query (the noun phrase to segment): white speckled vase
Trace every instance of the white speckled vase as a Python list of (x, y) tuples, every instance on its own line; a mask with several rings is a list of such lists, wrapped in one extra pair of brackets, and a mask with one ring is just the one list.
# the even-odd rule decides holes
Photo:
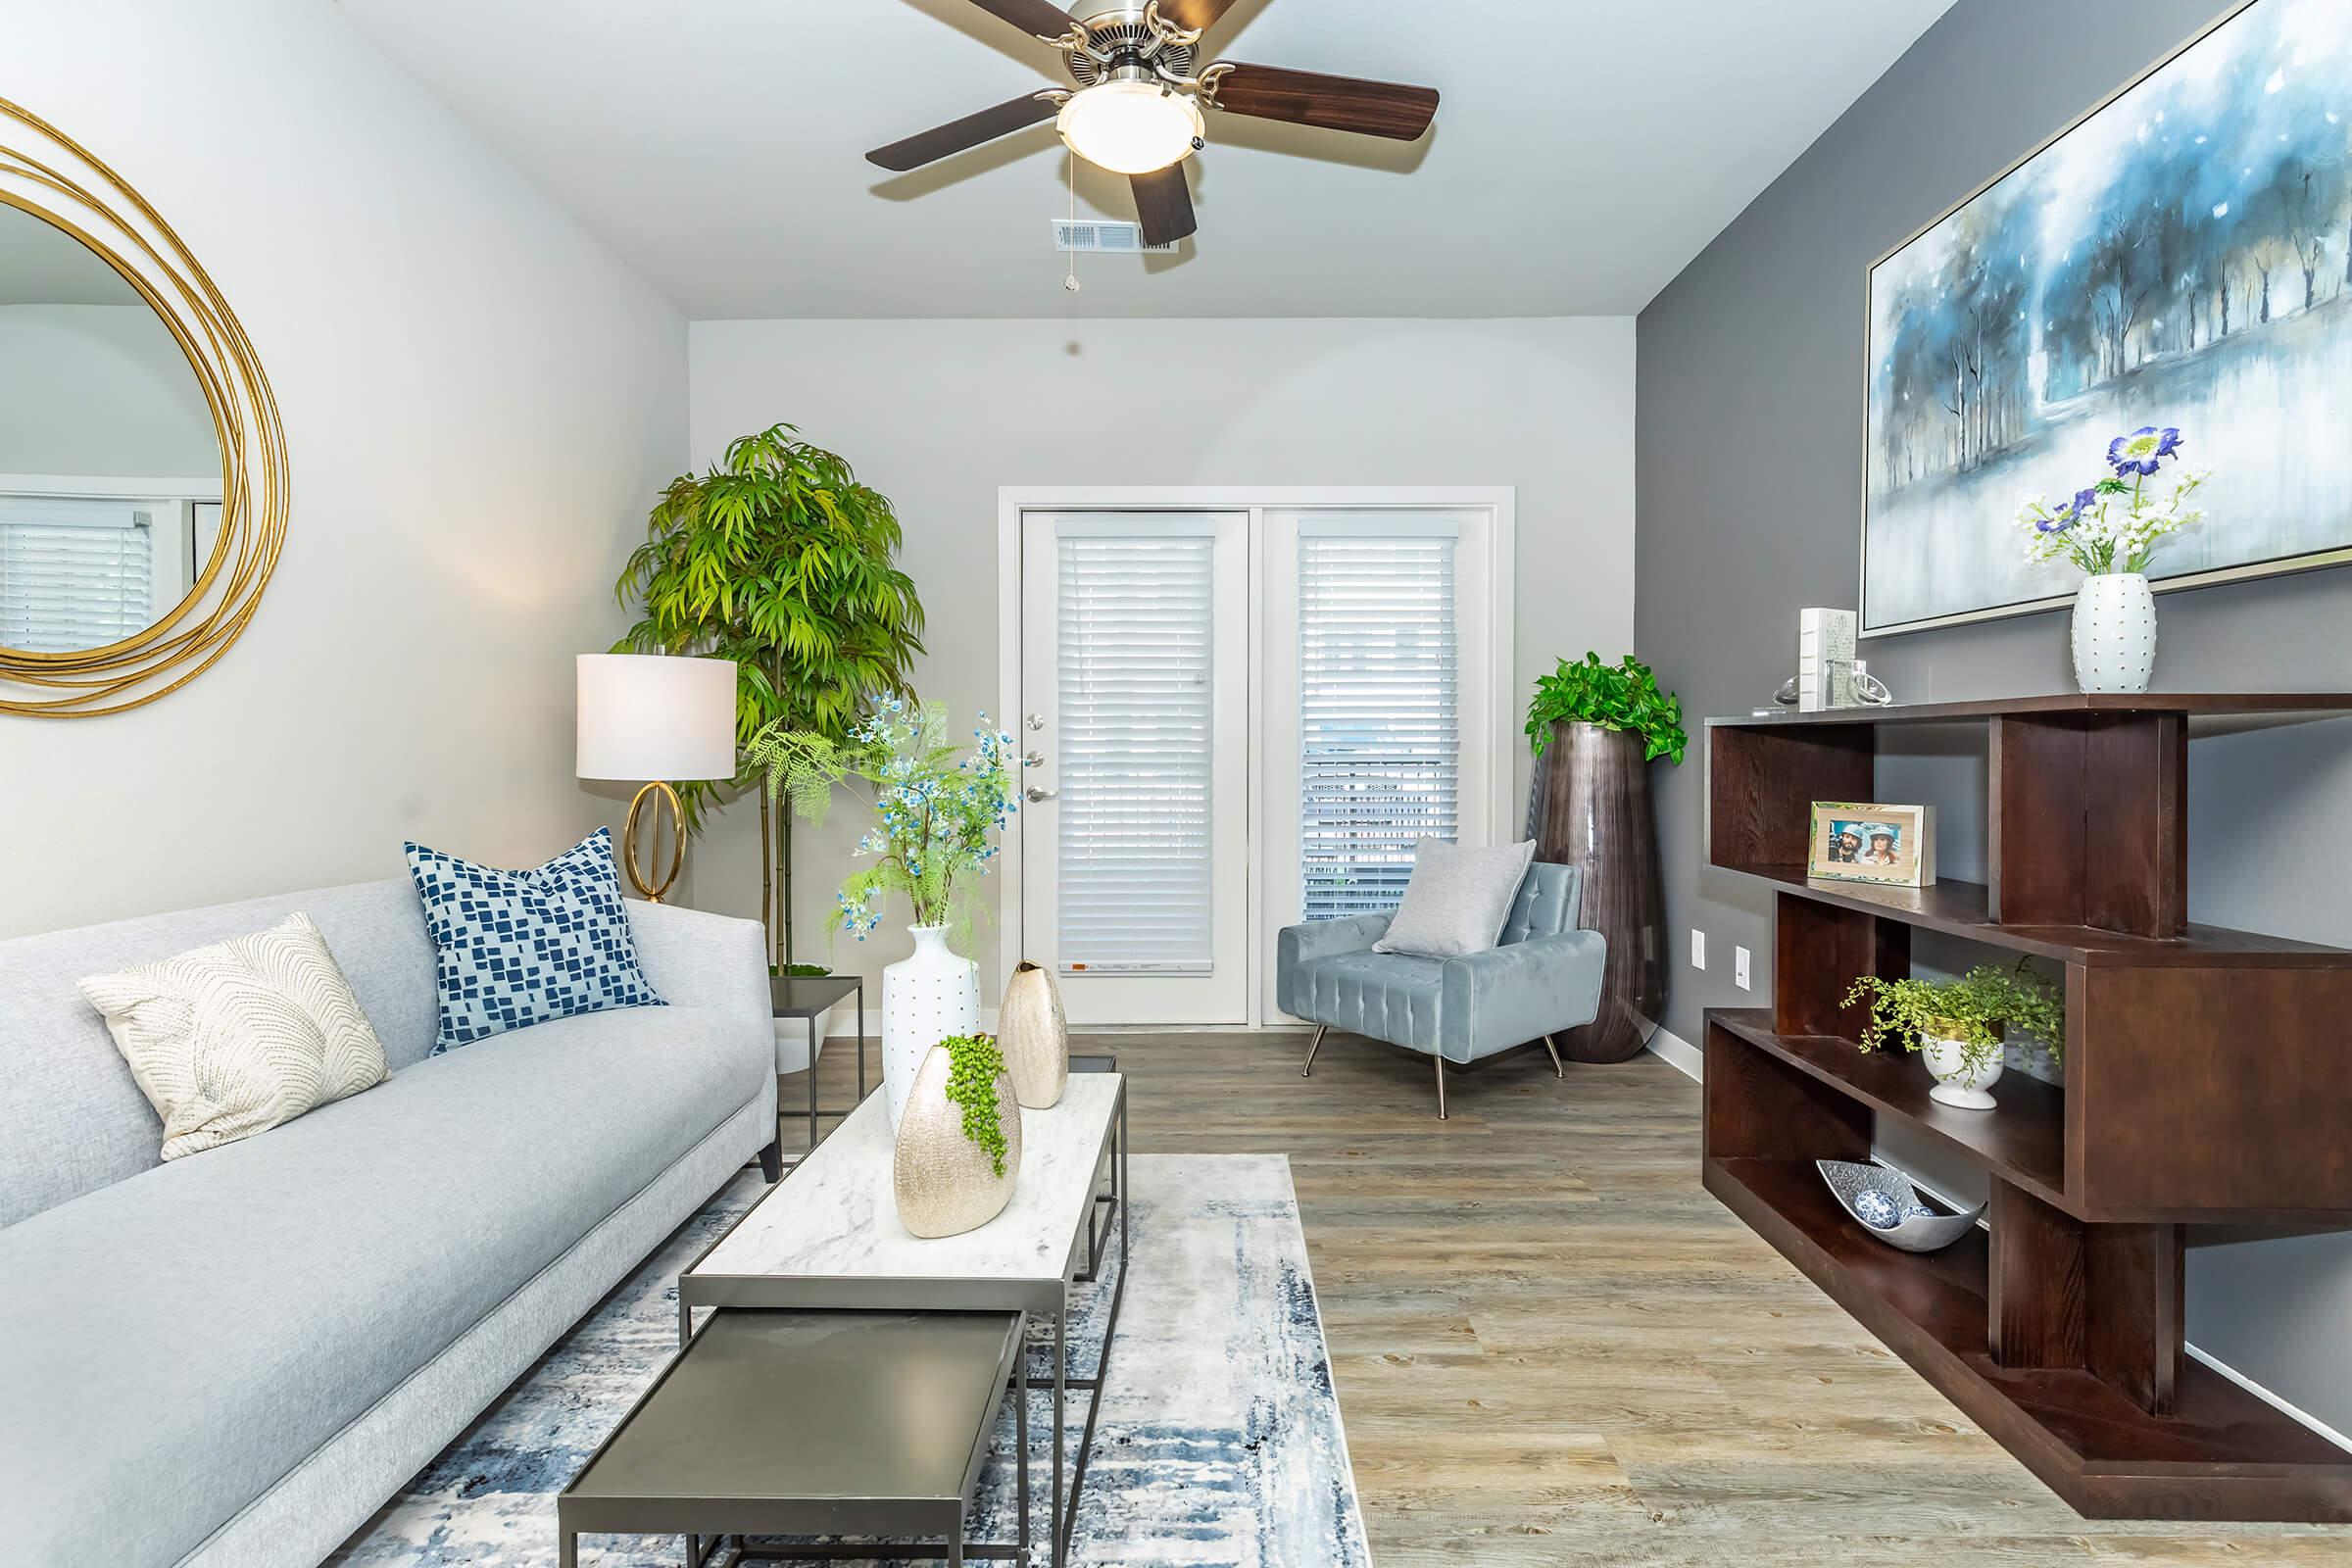
[(992, 1156), (963, 1133), (963, 1107), (947, 1096), (954, 1065), (947, 1050), (935, 1046), (924, 1055), (910, 1088), (893, 1152), (893, 1194), (900, 1220), (914, 1237), (930, 1239), (957, 1235), (985, 1225), (1004, 1208), (1013, 1193), (1022, 1155), (1021, 1109), (1008, 1074), (1000, 1071), (995, 1084), (998, 1112), (1006, 1147), (1003, 1174), (998, 1176)]
[(2146, 576), (2136, 573), (2105, 573), (2086, 576), (2079, 589), (2073, 619), (2072, 650), (2079, 687), (2085, 693), (2142, 693), (2149, 689), (2156, 652), (2157, 616), (2151, 588)]
[(946, 925), (907, 927), (916, 944), (912, 956), (885, 967), (883, 974), (882, 1076), (888, 1113), (894, 1131), (898, 1128), (918, 1069), (929, 1052), (944, 1039), (975, 1033), (980, 1018), (976, 963), (953, 953), (947, 945)]
[(1068, 1035), (1065, 1011), (1052, 971), (1047, 968), (1024, 959), (1008, 979), (999, 1012), (998, 1039), (1021, 1105), (1048, 1109), (1058, 1102), (1066, 1086), (1068, 1074)]

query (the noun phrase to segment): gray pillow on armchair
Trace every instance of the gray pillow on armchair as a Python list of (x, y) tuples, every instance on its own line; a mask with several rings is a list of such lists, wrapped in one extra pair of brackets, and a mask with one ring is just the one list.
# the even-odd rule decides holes
[(1374, 945), (1374, 951), (1447, 959), (1494, 949), (1537, 849), (1533, 840), (1498, 848), (1464, 849), (1430, 837), (1418, 840), (1415, 866), (1402, 901), (1385, 936)]

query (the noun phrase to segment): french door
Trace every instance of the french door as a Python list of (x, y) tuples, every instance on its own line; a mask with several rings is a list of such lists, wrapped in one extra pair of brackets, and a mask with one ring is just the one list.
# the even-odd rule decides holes
[(1378, 496), (1361, 503), (1247, 496), (1248, 505), (1005, 505), (1004, 547), (1017, 554), (1004, 606), (1020, 643), (1009, 700), (1024, 750), (1037, 758), (1008, 854), (1007, 953), (1054, 964), (1073, 1025), (1241, 1025), (1276, 1020), (1272, 952), (1281, 925), (1395, 906), (1423, 836), (1483, 845), (1510, 822), (1504, 755), (1511, 616), (1501, 567), (1509, 543), (1509, 493), (1470, 506)]
[(1070, 1022), (1076, 1024), (1245, 1022), (1249, 1013), (1249, 567), (1247, 513), (1029, 512), (1022, 516), (1022, 741), (1043, 763), (1029, 770), (1021, 823), (1024, 953), (1053, 956)]

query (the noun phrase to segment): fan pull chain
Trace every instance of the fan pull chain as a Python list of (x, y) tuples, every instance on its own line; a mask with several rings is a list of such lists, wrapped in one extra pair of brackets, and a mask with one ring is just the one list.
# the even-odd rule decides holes
[[(1078, 160), (1074, 154), (1067, 158), (1069, 172), (1069, 221), (1074, 227), (1076, 220), (1076, 170)], [(1076, 250), (1068, 251), (1067, 273), (1063, 285), (1065, 292), (1074, 294), (1081, 291), (1082, 285), (1077, 275)]]

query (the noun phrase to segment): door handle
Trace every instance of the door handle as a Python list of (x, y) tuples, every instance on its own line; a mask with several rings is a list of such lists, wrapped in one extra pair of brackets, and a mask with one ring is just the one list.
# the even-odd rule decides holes
[(1057, 790), (1032, 786), (1024, 792), (1027, 800), (1032, 803), (1040, 803), (1054, 799), (1057, 796)]

